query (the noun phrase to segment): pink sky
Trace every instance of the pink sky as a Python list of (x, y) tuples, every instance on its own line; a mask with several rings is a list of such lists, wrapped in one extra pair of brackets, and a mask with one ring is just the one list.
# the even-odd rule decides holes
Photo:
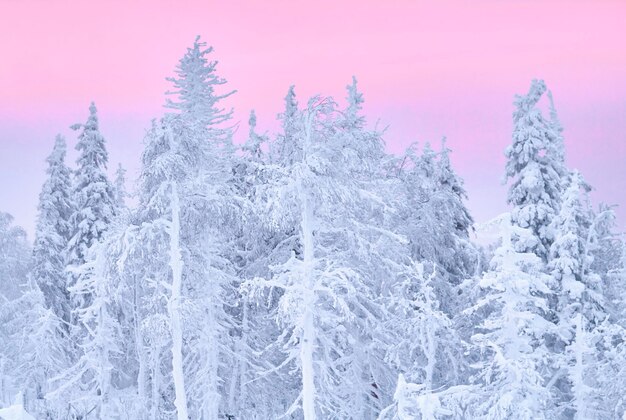
[[(531, 78), (544, 78), (553, 93), (565, 129), (568, 164), (579, 169), (596, 188), (594, 199), (626, 206), (626, 24), (626, 1), (477, 0), (467, 1), (281, 1), (251, 2), (228, 1), (32, 1), (0, 0), (0, 209), (11, 214), (32, 233), (39, 190), (44, 179), (45, 161), (57, 132), (65, 133), (72, 148), (76, 137), (67, 127), (86, 118), (88, 104), (93, 99), (99, 107), (102, 131), (108, 141), (112, 168), (122, 161), (132, 175), (136, 174), (143, 133), (151, 118), (161, 115), (166, 81), (177, 61), (198, 34), (215, 48), (214, 58), (219, 60), (218, 71), (238, 93), (228, 100), (242, 126), (235, 139), (244, 138), (249, 109), (256, 108), (260, 127), (273, 130), (287, 87), (294, 83), (301, 103), (316, 92), (343, 99), (345, 86), (354, 73), (366, 98), (365, 110), (370, 121), (390, 126), (385, 137), (390, 151), (399, 151), (414, 141), (437, 143), (446, 134), (456, 169), (466, 181), (470, 209), (479, 222), (506, 210), (506, 188), (500, 185), (504, 166), (503, 151), (510, 141), (513, 94), (526, 92)], [(618, 210), (620, 227), (626, 224), (626, 207)]]

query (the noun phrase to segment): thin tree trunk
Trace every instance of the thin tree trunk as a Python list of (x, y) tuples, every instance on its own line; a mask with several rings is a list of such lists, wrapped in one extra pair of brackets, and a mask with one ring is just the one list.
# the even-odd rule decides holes
[[(313, 215), (309, 200), (308, 193), (300, 180), (299, 184), (302, 216), (301, 222), (303, 254), (304, 276), (305, 293), (302, 332), (302, 342), (300, 346), (300, 358), (302, 374), (302, 404), (304, 420), (316, 420), (316, 396), (317, 392), (315, 386), (314, 351), (316, 337), (314, 319), (314, 280), (313, 276), (314, 262)], [(310, 111), (306, 118), (305, 125), (304, 160), (306, 165), (306, 153), (310, 140), (313, 115)]]
[(237, 368), (235, 369), (230, 383), (228, 407), (231, 415), (238, 415), (242, 409), (241, 404), (246, 401), (246, 356), (245, 351), (248, 328), (248, 306), (244, 299), (242, 306), (241, 337), (236, 343), (235, 350), (235, 358), (234, 363)]
[(207, 325), (209, 333), (207, 339), (207, 360), (208, 368), (206, 374), (208, 377), (208, 381), (206, 393), (208, 397), (205, 406), (205, 413), (204, 418), (211, 419), (218, 419), (221, 396), (219, 392), (219, 370), (219, 339), (216, 335), (217, 322), (215, 314), (218, 300), (213, 294), (210, 298), (210, 302), (207, 315)]
[(151, 409), (150, 420), (158, 420), (159, 405), (160, 389), (160, 374), (161, 376), (160, 367), (161, 348), (160, 346), (153, 349), (151, 364), (152, 366), (152, 379), (151, 384), (152, 388), (151, 405)]
[[(137, 281), (138, 277), (134, 275), (133, 311), (135, 334), (135, 346), (137, 354), (139, 366), (137, 382), (138, 386), (138, 399), (139, 397), (141, 407), (147, 407), (149, 399), (147, 393), (147, 370), (146, 351), (144, 346), (139, 317), (140, 317), (139, 310), (139, 282)], [(142, 414), (143, 419), (147, 417), (147, 413)]]
[(585, 407), (586, 397), (584, 381), (584, 359), (583, 361), (585, 346), (584, 340), (585, 340), (584, 334), (582, 309), (576, 316), (576, 332), (575, 339), (573, 344), (574, 348), (575, 364), (572, 368), (571, 377), (573, 392), (574, 396), (573, 401), (573, 405), (576, 411), (574, 419), (586, 419)]
[(182, 270), (183, 264), (180, 246), (180, 205), (176, 181), (171, 183), (171, 189), (172, 198), (171, 203), (172, 217), (170, 229), (170, 266), (172, 273), (172, 279), (171, 294), (167, 306), (170, 319), (170, 325), (172, 340), (172, 365), (175, 393), (175, 399), (174, 403), (177, 411), (177, 416), (178, 420), (188, 420), (188, 409), (186, 392), (184, 380), (183, 362), (182, 345), (183, 347), (182, 333), (181, 310)]

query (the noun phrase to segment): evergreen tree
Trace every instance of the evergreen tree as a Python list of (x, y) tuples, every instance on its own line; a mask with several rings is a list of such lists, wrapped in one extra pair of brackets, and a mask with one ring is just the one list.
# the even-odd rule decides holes
[(56, 405), (46, 397), (51, 388), (50, 381), (67, 367), (73, 353), (67, 339), (67, 324), (47, 306), (42, 293), (33, 283), (27, 292), (20, 299), (20, 307), (19, 316), (21, 324), (21, 337), (16, 337), (22, 351), (20, 353), (17, 378), (24, 393), (26, 408), (34, 413), (40, 414), (42, 418), (49, 418), (60, 417), (62, 414)]
[(593, 290), (601, 291), (604, 296), (609, 297), (605, 301), (607, 312), (613, 320), (625, 326), (621, 308), (626, 302), (621, 292), (623, 288), (621, 274), (623, 267), (623, 258), (624, 249), (620, 233), (616, 233), (616, 216), (614, 207), (601, 204), (597, 211), (588, 210), (590, 223), (585, 240), (586, 255), (585, 270), (596, 275)]
[(109, 241), (107, 239), (96, 243), (87, 250), (86, 258), (87, 262), (77, 268), (72, 269), (78, 280), (69, 290), (75, 296), (83, 299), (84, 305), (75, 309), (76, 322), (84, 333), (77, 338), (80, 351), (79, 355), (70, 367), (50, 381), (55, 387), (46, 395), (49, 399), (70, 404), (74, 415), (80, 418), (94, 412), (96, 419), (117, 414), (112, 396), (114, 389), (114, 359), (121, 354), (122, 338), (116, 300), (118, 293), (116, 285), (113, 281), (116, 277), (110, 272), (116, 268), (115, 262), (109, 260), (111, 254), (107, 252)]
[(556, 167), (561, 170), (560, 175), (562, 178), (568, 176), (564, 163), (565, 161), (565, 151), (563, 133), (564, 129), (561, 122), (555, 107), (552, 92), (548, 89), (547, 94), (549, 102), (550, 125), (552, 126), (552, 130), (556, 136), (553, 141), (553, 147), (551, 151), (555, 159), (562, 164)]
[[(89, 108), (90, 114), (85, 124), (76, 124), (71, 127), (75, 130), (81, 130), (76, 148), (80, 152), (75, 173), (73, 195), (76, 201), (76, 206), (70, 220), (72, 228), (72, 236), (68, 244), (69, 264), (78, 267), (86, 262), (86, 252), (94, 244), (102, 240), (105, 233), (117, 212), (115, 197), (115, 190), (107, 178), (106, 171), (108, 155), (105, 145), (105, 140), (99, 130), (99, 126), (96, 106), (92, 103)], [(73, 286), (77, 280), (74, 275), (70, 275), (69, 286)], [(89, 296), (82, 296), (73, 306), (79, 306), (83, 298), (89, 299)]]
[(19, 391), (22, 395), (25, 408), (30, 412), (39, 414), (43, 418), (53, 418), (61, 415), (45, 397), (49, 389), (48, 381), (67, 366), (68, 358), (71, 354), (68, 350), (66, 335), (66, 327), (61, 319), (50, 309), (46, 307), (43, 294), (32, 281), (25, 285), (24, 294), (11, 301), (0, 302), (0, 339), (5, 344), (0, 351), (0, 404), (7, 393)]
[(463, 185), (463, 181), (456, 173), (452, 167), (449, 156), (451, 150), (446, 147), (444, 137), (436, 168), (436, 183), (439, 193), (440, 199), (436, 200), (440, 206), (440, 220), (444, 225), (450, 238), (445, 243), (451, 242), (455, 252), (453, 258), (448, 261), (441, 261), (440, 263), (450, 275), (452, 282), (456, 284), (476, 273), (477, 252), (471, 243), (469, 235), (473, 228), (474, 221), (464, 203), (468, 197)]
[(23, 354), (24, 335), (26, 331), (27, 322), (32, 321), (22, 316), (23, 312), (28, 310), (25, 304), (32, 285), (28, 283), (28, 277), (31, 261), (31, 250), (24, 230), (20, 227), (13, 224), (13, 217), (9, 214), (0, 211), (0, 342), (4, 344), (0, 346), (0, 404), (10, 403), (9, 399), (22, 387), (19, 376), (19, 364), (30, 355)]
[(550, 277), (542, 273), (542, 261), (534, 253), (521, 253), (516, 251), (512, 239), (525, 240), (534, 233), (505, 220), (502, 226), (502, 244), (496, 251), (491, 263), (491, 270), (481, 278), (479, 285), (486, 293), (467, 311), (487, 314), (472, 338), (473, 342), (482, 350), (483, 359), (474, 366), (480, 367), (477, 377), (479, 392), (482, 397), (482, 402), (474, 404), (472, 418), (501, 419), (534, 419), (549, 418), (554, 409), (550, 386), (544, 375), (549, 369), (550, 353), (545, 344), (545, 337), (549, 334), (554, 334), (554, 325), (545, 319), (544, 314), (548, 309), (547, 301), (544, 296), (549, 292)]
[(116, 204), (119, 209), (122, 209), (126, 207), (126, 199), (128, 195), (126, 188), (126, 169), (124, 169), (120, 162), (116, 171), (115, 176), (114, 184), (115, 190), (115, 198)]
[(479, 256), (475, 246), (469, 242), (469, 232), (473, 221), (463, 202), (465, 195), (462, 185), (462, 181), (452, 170), (449, 159), (449, 150), (444, 146), (438, 154), (427, 143), (420, 154), (415, 145), (409, 147), (393, 169), (390, 178), (392, 185), (387, 185), (386, 198), (394, 210), (392, 220), (393, 229), (403, 234), (410, 240), (411, 259), (436, 266), (436, 278), (432, 283), (442, 310), (449, 316), (453, 315), (462, 303), (457, 300), (464, 297), (459, 295), (455, 289), (463, 280), (471, 276), (476, 270)]
[(47, 160), (48, 164), (47, 177), (39, 197), (39, 209), (33, 253), (33, 267), (32, 276), (42, 291), (47, 305), (59, 318), (66, 322), (70, 321), (71, 304), (66, 282), (67, 246), (72, 231), (69, 220), (74, 208), (71, 190), (70, 170), (65, 166), (66, 146), (65, 140), (57, 135), (53, 150)]
[(263, 153), (262, 146), (268, 141), (267, 136), (260, 135), (256, 132), (257, 118), (254, 110), (251, 110), (249, 118), (249, 135), (247, 140), (243, 148), (243, 150), (249, 154), (250, 159), (256, 162), (262, 161)]
[(564, 192), (562, 205), (560, 210), (553, 220), (552, 227), (556, 237), (550, 249), (550, 263), (548, 267), (559, 286), (559, 296), (561, 301), (556, 310), (561, 314), (571, 299), (580, 299), (585, 287), (583, 280), (585, 274), (583, 272), (586, 261), (586, 233), (590, 225), (580, 194), (581, 188), (587, 188), (579, 174), (575, 172), (571, 176), (569, 186)]
[(233, 173), (231, 129), (223, 126), (232, 114), (217, 107), (218, 101), (230, 95), (217, 95), (214, 88), (226, 82), (214, 74), (216, 62), (209, 62), (206, 56), (212, 51), (197, 39), (178, 64), (176, 78), (169, 79), (175, 86), (176, 101), (168, 99), (167, 106), (174, 110), (153, 126), (148, 134), (140, 182), (139, 235), (151, 253), (145, 256), (148, 278), (169, 280), (160, 280), (151, 286), (159, 296), (145, 320), (164, 315), (169, 329), (171, 376), (174, 386), (173, 405), (179, 417), (217, 418), (224, 409), (224, 388), (228, 386), (229, 377), (227, 368), (232, 352), (231, 330), (234, 326), (227, 309), (233, 296), (235, 268), (228, 258), (232, 250), (232, 233), (238, 219), (238, 201), (233, 189)]
[(22, 294), (22, 288), (26, 286), (27, 278), (31, 265), (31, 250), (27, 239), (26, 232), (20, 227), (13, 224), (14, 219), (12, 215), (0, 211), (0, 301), (5, 300), (11, 300), (17, 298)]
[[(557, 364), (567, 371), (566, 383), (559, 379), (555, 385), (556, 391), (561, 393), (560, 398), (566, 401), (570, 400), (575, 414), (578, 418), (586, 418), (589, 413), (583, 414), (588, 402), (586, 396), (587, 387), (583, 383), (584, 361), (583, 355), (588, 351), (585, 331), (587, 322), (582, 318), (586, 289), (586, 275), (584, 267), (586, 260), (586, 249), (585, 238), (589, 223), (581, 198), (581, 189), (586, 187), (580, 175), (575, 172), (570, 175), (569, 185), (563, 195), (560, 211), (553, 219), (552, 226), (555, 238), (550, 249), (550, 261), (548, 268), (554, 279), (554, 287), (558, 301), (552, 305), (558, 315), (558, 323), (560, 332), (558, 350), (565, 348), (564, 352), (553, 355), (553, 359), (557, 359)], [(564, 408), (564, 413), (571, 414), (569, 408)]]
[(170, 77), (166, 79), (174, 85), (174, 90), (165, 93), (175, 99), (166, 98), (166, 107), (177, 113), (184, 121), (185, 129), (191, 131), (190, 135), (181, 141), (189, 142), (189, 154), (184, 157), (197, 166), (203, 156), (194, 156), (190, 153), (197, 151), (205, 152), (217, 146), (229, 147), (232, 139), (232, 131), (230, 127), (226, 127), (222, 124), (231, 119), (233, 110), (226, 112), (218, 106), (219, 102), (237, 92), (231, 91), (220, 95), (214, 90), (227, 82), (214, 72), (218, 61), (209, 61), (207, 56), (213, 51), (212, 47), (205, 48), (206, 44), (197, 37), (192, 48), (188, 48), (186, 53), (177, 66), (176, 71), (176, 77)]
[(515, 102), (513, 142), (506, 150), (506, 177), (512, 180), (507, 201), (514, 206), (511, 216), (513, 223), (522, 228), (529, 228), (534, 235), (527, 240), (516, 244), (517, 250), (534, 252), (546, 262), (553, 235), (549, 228), (552, 219), (559, 210), (560, 200), (566, 174), (563, 164), (563, 155), (561, 134), (556, 122), (545, 119), (536, 105), (546, 90), (545, 82), (534, 79), (527, 96), (517, 96)]
[(287, 94), (284, 99), (285, 103), (285, 108), (283, 113), (279, 114), (278, 118), (281, 122), (282, 130), (273, 143), (270, 149), (270, 159), (272, 163), (289, 165), (299, 161), (302, 157), (301, 145), (295, 137), (298, 131), (297, 124), (298, 104), (296, 100), (295, 88), (293, 85), (289, 87)]

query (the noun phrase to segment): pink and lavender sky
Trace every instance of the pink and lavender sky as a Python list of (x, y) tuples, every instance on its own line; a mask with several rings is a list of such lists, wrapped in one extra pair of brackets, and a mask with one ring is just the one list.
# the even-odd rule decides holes
[(568, 165), (580, 170), (595, 187), (594, 200), (622, 205), (618, 211), (620, 227), (626, 220), (626, 1), (541, 0), (321, 1), (66, 1), (0, 0), (0, 210), (11, 212), (32, 237), (39, 189), (44, 180), (45, 161), (57, 133), (65, 134), (72, 149), (76, 138), (68, 126), (85, 120), (90, 100), (96, 101), (113, 168), (121, 161), (132, 179), (137, 172), (143, 134), (151, 118), (161, 115), (167, 81), (181, 55), (198, 34), (215, 48), (214, 58), (219, 60), (218, 71), (238, 93), (227, 100), (241, 124), (235, 140), (245, 138), (248, 110), (256, 108), (261, 129), (274, 130), (287, 87), (295, 83), (300, 102), (315, 93), (344, 98), (344, 87), (355, 74), (366, 99), (365, 111), (370, 122), (390, 126), (385, 136), (389, 151), (399, 152), (414, 141), (438, 143), (445, 134), (457, 172), (465, 179), (470, 198), (469, 206), (477, 221), (484, 221), (506, 210), (506, 187), (501, 185), (504, 164), (503, 151), (510, 141), (513, 94), (526, 92), (532, 78), (544, 78), (552, 91), (565, 130)]

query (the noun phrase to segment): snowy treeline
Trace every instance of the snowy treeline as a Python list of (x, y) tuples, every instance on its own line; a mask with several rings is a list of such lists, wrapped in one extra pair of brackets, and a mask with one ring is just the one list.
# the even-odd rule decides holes
[(0, 408), (17, 403), (37, 418), (62, 419), (534, 419), (620, 419), (626, 409), (626, 327), (624, 291), (626, 250), (616, 232), (611, 207), (592, 208), (588, 195), (591, 189), (581, 174), (565, 166), (563, 130), (548, 91), (548, 116), (537, 105), (547, 91), (543, 81), (533, 81), (528, 93), (515, 99), (513, 143), (506, 149), (510, 212), (483, 226), (498, 231), (501, 239), (489, 248), (472, 243), (474, 222), (465, 207), (463, 183), (451, 167), (445, 141), (437, 148), (412, 146), (401, 156), (386, 154), (381, 132), (367, 128), (356, 80), (348, 85), (343, 105), (325, 96), (298, 102), (293, 86), (287, 92), (280, 133), (274, 137), (257, 132), (255, 113), (250, 114), (248, 139), (243, 145), (234, 145), (232, 114), (223, 103), (233, 92), (226, 88), (204, 43), (197, 40), (177, 65), (163, 116), (154, 119), (145, 136), (140, 175), (133, 194), (125, 192), (125, 171), (120, 167), (113, 182), (107, 176), (108, 157), (94, 103), (85, 123), (72, 126), (78, 133), (76, 168), (66, 166), (66, 140), (58, 136), (48, 160), (47, 179), (41, 191), (34, 247), (7, 214), (0, 214)]

